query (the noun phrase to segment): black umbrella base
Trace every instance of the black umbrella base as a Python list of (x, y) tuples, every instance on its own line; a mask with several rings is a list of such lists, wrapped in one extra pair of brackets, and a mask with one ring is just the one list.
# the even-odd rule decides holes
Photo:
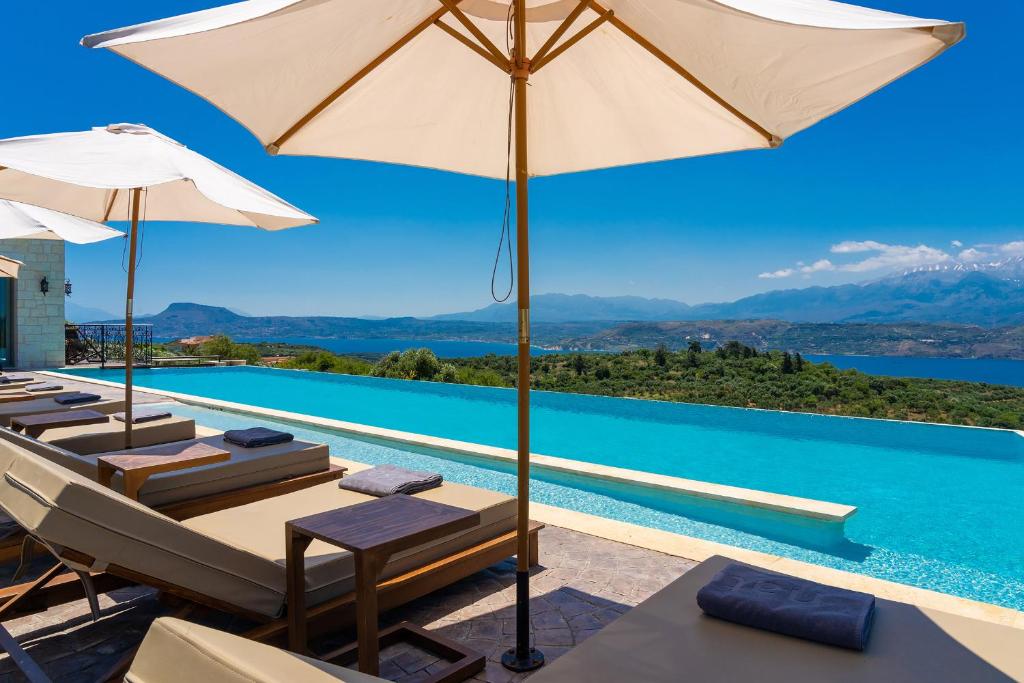
[(501, 663), (505, 668), (515, 672), (526, 672), (535, 670), (543, 666), (545, 659), (542, 652), (534, 648), (529, 648), (525, 657), (521, 657), (517, 656), (517, 648), (511, 648), (502, 655)]

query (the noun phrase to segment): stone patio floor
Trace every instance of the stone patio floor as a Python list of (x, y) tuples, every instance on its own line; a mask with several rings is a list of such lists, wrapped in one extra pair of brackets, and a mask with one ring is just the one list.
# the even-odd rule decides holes
[[(695, 562), (551, 526), (540, 531), (540, 566), (535, 569), (531, 585), (531, 611), (534, 642), (551, 662), (687, 571)], [(9, 622), (5, 625), (54, 681), (94, 681), (140, 642), (153, 618), (172, 612), (151, 589), (134, 587), (101, 596), (102, 619), (95, 624), (90, 620), (84, 600)], [(529, 675), (508, 673), (499, 663), (501, 653), (514, 642), (515, 561), (507, 560), (381, 616), (381, 626), (406, 620), (458, 640), (488, 656), (487, 667), (473, 680), (501, 683), (526, 679)], [(394, 681), (414, 683), (445, 665), (435, 657), (410, 646), (396, 645), (381, 652), (381, 676)], [(224, 615), (203, 614), (203, 623), (230, 631), (241, 631), (246, 625)], [(0, 657), (0, 681), (24, 680), (8, 657)], [(0, 583), (7, 585), (14, 567), (0, 567)]]

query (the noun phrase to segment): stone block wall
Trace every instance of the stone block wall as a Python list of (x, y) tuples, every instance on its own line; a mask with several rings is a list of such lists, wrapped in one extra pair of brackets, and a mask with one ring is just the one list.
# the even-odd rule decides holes
[[(14, 343), (14, 366), (24, 369), (64, 366), (65, 282), (65, 245), (62, 240), (36, 239), (0, 239), (0, 254), (24, 262), (14, 288), (13, 333)], [(49, 283), (49, 291), (45, 296), (40, 290), (40, 281), (45, 276)]]

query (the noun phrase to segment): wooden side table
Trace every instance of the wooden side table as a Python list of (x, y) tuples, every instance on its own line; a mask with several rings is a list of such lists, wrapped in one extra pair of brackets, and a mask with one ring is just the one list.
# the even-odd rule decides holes
[(11, 428), (17, 432), (23, 431), (26, 435), (36, 438), (48, 429), (55, 428), (104, 423), (109, 422), (109, 416), (94, 410), (81, 409), (79, 410), (60, 411), (19, 416), (11, 419)]
[(121, 472), (123, 476), (125, 496), (137, 501), (139, 491), (149, 477), (157, 473), (181, 470), (229, 460), (230, 452), (199, 442), (185, 442), (151, 446), (113, 453), (101, 456), (97, 459), (98, 481), (101, 485), (110, 487), (115, 472)]
[(360, 672), (378, 676), (380, 647), (407, 640), (446, 659), (454, 660), (452, 665), (426, 680), (432, 683), (462, 681), (483, 669), (486, 658), (457, 642), (429, 632), (407, 621), (378, 633), (377, 581), (391, 555), (478, 525), (480, 521), (479, 513), (405, 495), (393, 495), (359, 504), (286, 522), (287, 607), (289, 624), (289, 648), (297, 653), (308, 654), (305, 600), (305, 551), (314, 539), (351, 551), (354, 556), (357, 642), (324, 656), (324, 660), (343, 662), (357, 656)]

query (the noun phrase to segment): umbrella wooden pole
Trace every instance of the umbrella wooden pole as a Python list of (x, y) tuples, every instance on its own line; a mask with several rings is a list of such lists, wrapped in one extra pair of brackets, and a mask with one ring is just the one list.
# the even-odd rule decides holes
[(131, 225), (129, 239), (129, 258), (126, 294), (125, 327), (125, 449), (132, 448), (132, 399), (133, 343), (133, 305), (136, 267), (137, 239), (140, 206), (141, 188), (136, 188), (131, 191)]
[(518, 507), (517, 516), (517, 602), (516, 645), (502, 656), (502, 664), (513, 671), (529, 671), (544, 665), (544, 655), (530, 646), (529, 577), (529, 492), (530, 456), (530, 305), (528, 217), (527, 93), (527, 84), (529, 73), (529, 62), (526, 57), (525, 0), (515, 0), (514, 25), (515, 49), (512, 73), (514, 80), (515, 169), (516, 191), (518, 338), (518, 365), (517, 400), (518, 416), (517, 486)]

